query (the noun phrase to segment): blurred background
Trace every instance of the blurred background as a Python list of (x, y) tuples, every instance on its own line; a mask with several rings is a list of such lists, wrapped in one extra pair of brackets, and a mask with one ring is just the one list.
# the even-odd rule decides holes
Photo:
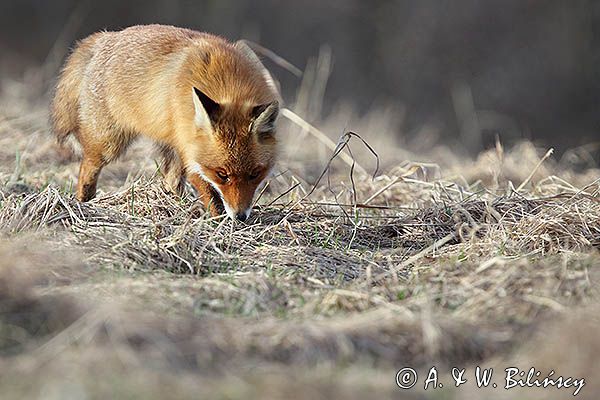
[(281, 83), (284, 99), (310, 122), (326, 121), (333, 115), (345, 117), (344, 127), (355, 130), (354, 121), (385, 118), (385, 123), (372, 125), (370, 135), (384, 135), (409, 142), (411, 136), (428, 137), (426, 143), (445, 144), (471, 154), (492, 146), (497, 135), (505, 144), (528, 138), (540, 146), (555, 146), (558, 151), (584, 145), (597, 148), (600, 114), (597, 110), (600, 94), (600, 71), (597, 67), (600, 56), (600, 3), (589, 0), (552, 1), (522, 0), (423, 0), (419, 1), (305, 0), (301, 1), (251, 0), (178, 1), (164, 0), (80, 2), (71, 0), (1, 0), (0, 5), (0, 85), (15, 79), (50, 89), (64, 56), (74, 41), (100, 29), (115, 30), (134, 24), (160, 23), (178, 25), (219, 34), (231, 39), (247, 38), (277, 53), (304, 72), (300, 78), (268, 60), (266, 64)]

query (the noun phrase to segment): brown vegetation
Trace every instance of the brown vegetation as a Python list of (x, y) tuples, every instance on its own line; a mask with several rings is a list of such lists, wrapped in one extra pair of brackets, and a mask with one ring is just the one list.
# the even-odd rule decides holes
[[(440, 148), (418, 154), (385, 145), (380, 154), (382, 170), (374, 179), (366, 172), (375, 161), (357, 137), (349, 138), (353, 153), (327, 163), (331, 153), (324, 151), (319, 159), (309, 128), (284, 127), (286, 156), (246, 225), (208, 216), (197, 204), (191, 189), (179, 200), (162, 189), (155, 162), (147, 157), (148, 143), (139, 143), (122, 159), (106, 169), (99, 198), (81, 205), (72, 195), (78, 160), (59, 156), (48, 132), (44, 107), (13, 98), (2, 103), (0, 120), (0, 388), (4, 398), (40, 397), (141, 398), (349, 398), (413, 396), (417, 398), (479, 398), (481, 392), (475, 389), (432, 391), (401, 392), (394, 384), (395, 371), (407, 365), (417, 368), (487, 365), (502, 369), (515, 362), (586, 378), (588, 384), (578, 398), (592, 398), (599, 374), (588, 367), (598, 354), (597, 300), (600, 234), (600, 172), (592, 166), (575, 171), (567, 162), (580, 152), (558, 159), (526, 142), (506, 151), (501, 144), (470, 162)], [(547, 389), (542, 398), (571, 396), (567, 389)], [(497, 390), (491, 394), (516, 397), (526, 392)], [(379, 141), (367, 131), (361, 133), (377, 151)]]

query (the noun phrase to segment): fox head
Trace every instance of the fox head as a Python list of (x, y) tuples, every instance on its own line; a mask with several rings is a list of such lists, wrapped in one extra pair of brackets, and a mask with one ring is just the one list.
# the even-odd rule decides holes
[(276, 99), (266, 103), (238, 105), (234, 104), (218, 104), (197, 88), (193, 89), (193, 95), (196, 115), (195, 120), (196, 127), (201, 131), (200, 136), (202, 140), (201, 153), (196, 156), (197, 161), (193, 168), (205, 181), (209, 183), (220, 198), (225, 211), (230, 218), (245, 221), (251, 213), (253, 199), (257, 190), (269, 175), (276, 161), (277, 147), (275, 129), (275, 122), (279, 112), (279, 103)]
[(214, 189), (216, 201), (221, 200), (224, 211), (233, 219), (244, 221), (250, 216), (254, 196), (257, 190), (269, 175), (276, 161), (277, 149), (275, 124), (279, 111), (279, 93), (271, 76), (255, 54), (244, 42), (240, 41), (231, 46), (227, 45), (216, 47), (208, 52), (200, 52), (195, 58), (195, 77), (192, 81), (191, 95), (194, 107), (194, 125), (198, 144), (191, 171), (196, 173)]

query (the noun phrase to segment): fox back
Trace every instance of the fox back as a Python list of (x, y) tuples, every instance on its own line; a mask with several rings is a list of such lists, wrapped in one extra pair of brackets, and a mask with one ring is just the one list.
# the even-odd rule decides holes
[(131, 27), (119, 32), (101, 32), (90, 36), (77, 44), (61, 72), (52, 106), (53, 129), (61, 143), (72, 133), (81, 145), (83, 153), (77, 192), (78, 199), (85, 202), (95, 195), (97, 178), (102, 167), (122, 154), (131, 140), (142, 134), (157, 142), (164, 157), (163, 165), (169, 188), (179, 188), (185, 176), (197, 190), (201, 199), (215, 214), (225, 210), (230, 216), (244, 219), (248, 218), (254, 193), (261, 182), (267, 177), (275, 162), (277, 153), (275, 123), (279, 109), (279, 96), (275, 83), (258, 58), (244, 42), (231, 43), (214, 35), (168, 26), (151, 25)]

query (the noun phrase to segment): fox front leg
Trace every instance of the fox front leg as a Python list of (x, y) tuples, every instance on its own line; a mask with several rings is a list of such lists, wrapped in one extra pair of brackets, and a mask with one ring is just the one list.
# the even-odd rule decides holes
[(158, 150), (162, 158), (160, 169), (163, 177), (163, 183), (166, 189), (177, 196), (183, 196), (185, 185), (185, 178), (184, 167), (181, 159), (174, 149), (174, 148), (166, 144), (158, 144)]
[(218, 216), (224, 213), (224, 206), (219, 194), (216, 191), (209, 183), (196, 174), (188, 174), (187, 178), (188, 180), (196, 190), (199, 198), (202, 202), (206, 210), (210, 212), (212, 216)]

